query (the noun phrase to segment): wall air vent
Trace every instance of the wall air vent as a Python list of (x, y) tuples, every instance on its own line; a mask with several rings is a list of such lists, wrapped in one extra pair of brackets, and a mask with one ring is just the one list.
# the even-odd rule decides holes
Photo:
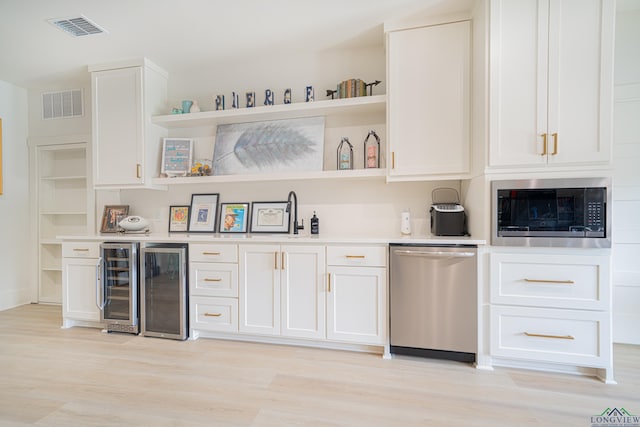
[(81, 15), (82, 16), (67, 18), (57, 18), (48, 20), (48, 22), (71, 35), (75, 37), (105, 33), (105, 30), (87, 18)]
[(44, 120), (52, 119), (78, 117), (83, 116), (83, 89), (77, 89), (65, 91), (42, 93), (42, 116)]

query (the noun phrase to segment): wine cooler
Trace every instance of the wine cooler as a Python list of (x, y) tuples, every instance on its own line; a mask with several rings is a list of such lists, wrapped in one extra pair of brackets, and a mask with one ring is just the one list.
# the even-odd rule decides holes
[(141, 335), (147, 336), (183, 340), (188, 337), (187, 282), (187, 244), (151, 244), (147, 243), (141, 250), (141, 314)]
[(101, 248), (101, 272), (96, 302), (101, 310), (101, 321), (106, 324), (107, 331), (114, 332), (139, 333), (139, 322), (138, 281), (138, 243), (102, 243)]

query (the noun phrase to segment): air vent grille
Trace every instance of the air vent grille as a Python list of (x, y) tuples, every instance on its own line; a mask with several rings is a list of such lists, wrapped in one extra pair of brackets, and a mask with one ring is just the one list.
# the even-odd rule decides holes
[(48, 22), (75, 37), (105, 33), (105, 30), (84, 16), (78, 16), (80, 17), (50, 19)]
[(83, 90), (81, 89), (55, 92), (42, 93), (43, 120), (63, 118), (78, 117), (83, 116)]

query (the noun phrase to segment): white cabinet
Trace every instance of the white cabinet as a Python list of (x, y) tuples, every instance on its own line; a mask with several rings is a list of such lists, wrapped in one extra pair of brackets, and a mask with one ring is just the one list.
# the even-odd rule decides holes
[(603, 378), (608, 382), (613, 382), (612, 363), (610, 276), (610, 254), (605, 252), (582, 251), (546, 250), (544, 254), (537, 250), (497, 251), (490, 254), (490, 339), (491, 355), (500, 365), (500, 360), (517, 360), (535, 363), (548, 362), (569, 366), (596, 368), (604, 370)]
[(323, 246), (259, 244), (240, 245), (239, 327), (240, 331), (254, 334), (275, 335), (310, 338), (324, 338), (324, 287), (325, 267)]
[(77, 139), (68, 139), (74, 143), (50, 143), (62, 141), (59, 139), (48, 139), (44, 141), (38, 141), (31, 147), (33, 190), (33, 201), (37, 215), (36, 227), (38, 238), (38, 301), (44, 303), (62, 303), (62, 242), (56, 237), (62, 235), (86, 235), (93, 231), (93, 191), (90, 185), (89, 150), (87, 142), (77, 142)]
[(191, 243), (189, 247), (189, 302), (190, 324), (190, 336), (195, 338), (199, 336), (200, 331), (238, 332), (238, 246), (234, 244), (225, 244)]
[(387, 37), (388, 97), (388, 140), (390, 164), (388, 173), (390, 178), (432, 178), (438, 175), (449, 175), (460, 176), (469, 172), (470, 150), (470, 22), (463, 21), (454, 23), (389, 32)]
[(379, 345), (384, 344), (387, 336), (386, 269), (386, 247), (378, 246), (363, 246), (359, 247), (345, 246), (328, 246), (327, 251), (327, 257), (329, 281), (327, 292), (327, 339), (331, 340), (365, 344), (372, 344)]
[(490, 5), (490, 135), (489, 166), (525, 166), (605, 164), (611, 160), (612, 124), (613, 42), (616, 2), (608, 0), (491, 0)]
[(65, 242), (62, 246), (62, 271), (63, 283), (62, 287), (63, 321), (63, 326), (68, 327), (76, 325), (86, 325), (100, 322), (100, 312), (97, 301), (100, 276), (100, 265), (101, 261), (99, 255), (100, 247), (98, 242)]
[(151, 187), (151, 179), (159, 175), (161, 156), (162, 138), (167, 134), (165, 129), (151, 123), (151, 116), (167, 110), (167, 73), (147, 60), (110, 64), (98, 65), (89, 67), (92, 81), (93, 168), (94, 185), (99, 188), (120, 188)]

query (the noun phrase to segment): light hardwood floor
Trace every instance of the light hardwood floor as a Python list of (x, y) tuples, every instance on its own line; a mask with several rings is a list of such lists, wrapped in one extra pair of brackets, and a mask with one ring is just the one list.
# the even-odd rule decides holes
[(618, 385), (606, 385), (594, 378), (507, 369), (483, 371), (461, 363), (402, 357), (386, 360), (377, 355), (340, 351), (203, 339), (185, 342), (106, 333), (90, 328), (61, 329), (61, 310), (59, 306), (28, 305), (0, 312), (0, 426), (366, 426), (591, 426), (591, 416), (599, 414), (607, 408), (623, 407), (633, 414), (640, 415), (640, 347), (615, 345), (615, 374)]

